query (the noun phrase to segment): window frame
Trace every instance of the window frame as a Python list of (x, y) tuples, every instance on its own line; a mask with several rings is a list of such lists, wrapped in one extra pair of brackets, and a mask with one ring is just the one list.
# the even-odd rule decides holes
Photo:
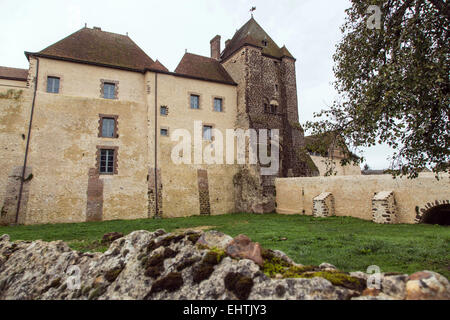
[[(203, 124), (202, 127), (202, 141), (206, 141), (210, 142), (214, 141), (214, 136), (212, 132), (212, 130), (213, 130), (215, 126), (212, 124)], [(205, 139), (205, 127), (209, 127), (211, 128), (210, 130), (210, 134), (211, 138), (209, 139)]]
[[(160, 116), (162, 116), (167, 117), (169, 114), (169, 110), (168, 106), (165, 105), (161, 105), (160, 108)], [(167, 112), (163, 114), (162, 111), (164, 108), (166, 111)]]
[[(116, 100), (118, 99), (119, 89), (119, 81), (103, 79), (100, 79), (101, 84), (100, 85), (100, 96), (102, 99), (109, 100)], [(108, 85), (114, 85), (114, 91), (113, 96), (112, 98), (108, 97), (105, 97), (105, 84)]]
[[(170, 131), (168, 127), (162, 126), (161, 125), (159, 132), (160, 130), (160, 136), (162, 137), (166, 137), (164, 138), (170, 137)], [(162, 130), (166, 130), (167, 134), (165, 135), (162, 134)]]
[[(96, 168), (99, 175), (106, 175), (106, 176), (110, 175), (110, 176), (119, 174), (118, 173), (118, 151), (119, 147), (115, 146), (97, 146), (97, 150), (96, 155), (97, 159)], [(112, 172), (101, 172), (101, 156), (102, 150), (113, 150), (113, 168)], [(105, 160), (108, 161), (108, 159)]]
[[(100, 114), (99, 115), (99, 126), (98, 137), (100, 138), (104, 138), (115, 139), (119, 137), (118, 130), (118, 115)], [(103, 136), (103, 119), (106, 119), (113, 119), (114, 121), (114, 135), (111, 137), (109, 137)]]
[[(58, 94), (60, 93), (61, 81), (61, 77), (56, 76), (52, 75), (47, 75), (47, 82), (46, 91), (47, 93)], [(49, 80), (52, 79), (57, 79), (58, 81), (58, 85), (57, 90), (56, 92), (52, 91), (49, 91)]]
[(278, 114), (278, 105), (272, 104), (270, 104), (270, 113), (273, 114)]
[[(188, 108), (191, 110), (201, 110), (201, 95), (199, 93), (193, 92), (189, 92), (188, 95)], [(198, 97), (198, 108), (192, 108), (192, 101), (191, 97), (194, 96)]]
[[(223, 113), (225, 112), (225, 98), (221, 96), (213, 96), (212, 99), (212, 109), (214, 112)], [(221, 111), (216, 110), (215, 105), (215, 101), (217, 100), (221, 100)]]

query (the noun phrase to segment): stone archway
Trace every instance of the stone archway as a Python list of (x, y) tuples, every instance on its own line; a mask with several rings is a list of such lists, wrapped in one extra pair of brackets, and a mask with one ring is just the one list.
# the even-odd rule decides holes
[(432, 203), (427, 203), (424, 208), (417, 210), (416, 220), (415, 218), (416, 223), (434, 224), (445, 225), (450, 225), (450, 200), (437, 200)]

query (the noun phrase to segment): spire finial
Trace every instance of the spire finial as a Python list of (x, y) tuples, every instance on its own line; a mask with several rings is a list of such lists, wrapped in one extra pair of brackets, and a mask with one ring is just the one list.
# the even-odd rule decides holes
[(256, 9), (256, 8), (254, 5), (253, 8), (252, 6), (250, 10), (251, 14), (252, 19), (253, 17), (253, 13)]

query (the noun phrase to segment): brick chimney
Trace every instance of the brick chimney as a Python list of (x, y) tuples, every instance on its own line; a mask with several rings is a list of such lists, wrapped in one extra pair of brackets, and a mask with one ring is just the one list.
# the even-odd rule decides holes
[(220, 51), (221, 53), (220, 46), (221, 37), (220, 35), (216, 35), (210, 42), (211, 50), (211, 58), (218, 60), (220, 59)]

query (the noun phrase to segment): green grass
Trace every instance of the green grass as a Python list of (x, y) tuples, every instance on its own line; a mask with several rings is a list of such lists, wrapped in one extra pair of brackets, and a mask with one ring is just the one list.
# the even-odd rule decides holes
[(245, 234), (266, 248), (282, 250), (297, 262), (307, 265), (328, 262), (345, 271), (365, 271), (370, 264), (379, 266), (382, 272), (394, 272), (411, 273), (422, 270), (430, 270), (438, 272), (450, 279), (450, 228), (445, 226), (419, 224), (415, 225), (398, 224), (394, 225), (382, 225), (350, 217), (332, 217), (324, 219), (309, 216), (268, 214), (264, 215), (246, 214), (231, 214), (218, 216), (196, 216), (188, 218), (129, 220), (67, 224), (0, 227), (0, 234), (9, 234), (12, 240), (34, 240), (39, 239), (47, 241), (64, 240), (74, 249), (83, 251), (90, 250), (103, 251), (107, 249), (98, 242), (104, 233), (116, 231), (126, 234), (136, 230), (147, 230), (152, 231), (161, 228), (169, 232), (179, 228), (186, 228), (198, 226), (212, 226), (216, 229), (232, 236)]

